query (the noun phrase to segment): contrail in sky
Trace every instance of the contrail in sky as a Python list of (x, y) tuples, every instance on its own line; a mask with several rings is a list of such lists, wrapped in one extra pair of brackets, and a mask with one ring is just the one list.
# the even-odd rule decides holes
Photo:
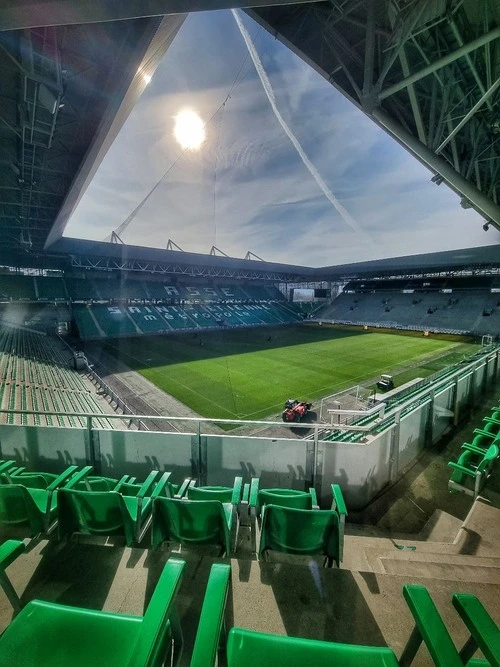
[(347, 225), (355, 232), (366, 237), (366, 232), (361, 228), (353, 217), (337, 199), (319, 173), (306, 154), (299, 141), (287, 124), (277, 107), (275, 96), (271, 84), (249, 34), (242, 22), (236, 10), (232, 9), (231, 11), (246, 45), (271, 107), (276, 118), (296, 150), (304, 164), (324, 194), (341, 216)]

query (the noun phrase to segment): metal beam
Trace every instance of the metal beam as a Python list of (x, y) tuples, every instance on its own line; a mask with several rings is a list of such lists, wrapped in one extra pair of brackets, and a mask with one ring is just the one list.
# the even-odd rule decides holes
[(481, 106), (487, 101), (500, 85), (500, 76), (496, 81), (482, 96), (477, 102), (457, 125), (437, 148), (435, 152), (439, 154), (443, 149), (472, 117)]
[[(480, 76), (477, 69), (474, 64), (469, 54), (465, 54), (465, 59), (469, 67), (482, 95), (484, 95), (486, 91)], [(451, 20), (449, 24), (456, 40), (460, 47), (464, 45), (464, 41), (455, 21)], [(492, 105), (489, 99), (487, 103), (489, 109), (492, 110)]]
[(374, 119), (426, 166), (432, 171), (441, 175), (452, 189), (468, 199), (481, 214), (500, 231), (500, 207), (459, 173), (445, 160), (430, 150), (414, 136), (406, 131), (381, 109), (375, 109), (372, 115)]
[(391, 86), (381, 91), (379, 95), (379, 100), (382, 101), (432, 73), (444, 67), (467, 54), (496, 39), (500, 38), (500, 27), (496, 28), (458, 49), (437, 60), (406, 78)]
[(101, 0), (34, 0), (3, 0), (0, 4), (0, 30), (16, 30), (44, 26), (55, 26), (94, 23), (178, 14), (201, 11), (235, 8), (245, 8), (312, 3), (317, 0), (122, 0), (115, 2), (105, 2)]

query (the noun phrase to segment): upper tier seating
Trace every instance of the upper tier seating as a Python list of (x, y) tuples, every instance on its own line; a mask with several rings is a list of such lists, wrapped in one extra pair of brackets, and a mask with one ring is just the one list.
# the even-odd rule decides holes
[(32, 276), (0, 274), (0, 301), (23, 300), (36, 300), (36, 295)]
[(64, 282), (62, 278), (34, 278), (38, 300), (67, 300), (68, 298), (65, 287)]

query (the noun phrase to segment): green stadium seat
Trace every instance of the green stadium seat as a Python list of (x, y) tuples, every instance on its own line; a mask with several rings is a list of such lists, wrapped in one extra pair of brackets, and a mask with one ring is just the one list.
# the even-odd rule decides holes
[(310, 510), (276, 506), (271, 504), (265, 506), (262, 517), (259, 550), (259, 558), (267, 559), (269, 551), (305, 556), (325, 556), (325, 565), (332, 568), (334, 561), (340, 567), (343, 550), (341, 542), (341, 536), (339, 516), (335, 510)]
[(252, 478), (250, 487), (249, 508), (252, 515), (259, 516), (262, 508), (268, 504), (272, 504), (283, 507), (287, 507), (299, 509), (320, 509), (317, 501), (315, 489), (311, 487), (308, 492), (299, 490), (278, 488), (264, 489), (259, 489), (260, 483), (260, 478)]
[(471, 634), (469, 639), (460, 652), (460, 656), (465, 665), (470, 659), (479, 648), (491, 666), (496, 667), (500, 667), (500, 630), (477, 597), (471, 594), (465, 593), (457, 593), (452, 596), (452, 602), (455, 608), (469, 630)]
[(151, 524), (152, 514), (152, 504), (151, 491), (154, 487), (159, 471), (152, 471), (135, 497), (123, 495), (117, 491), (107, 491), (101, 492), (76, 490), (71, 482), (58, 492), (59, 516), (59, 537), (69, 536), (75, 533), (79, 533), (87, 535), (114, 536), (125, 536), (127, 546), (140, 542)]
[(77, 483), (82, 479), (93, 469), (89, 466), (79, 471), (77, 466), (70, 466), (46, 488), (30, 488), (19, 483), (0, 484), (0, 524), (10, 527), (29, 527), (33, 537), (42, 533), (49, 534), (53, 531), (57, 524), (58, 516), (58, 494), (64, 486), (70, 481)]
[(182, 648), (182, 634), (177, 618), (176, 601), (186, 562), (171, 558), (165, 566), (143, 617), (67, 606), (39, 600), (30, 601), (10, 624), (0, 638), (0, 652), (3, 664), (15, 664), (21, 667), (51, 667), (66, 665), (74, 667), (85, 667), (101, 665), (108, 667), (159, 667), (167, 663), (168, 652), (172, 651), (172, 664), (177, 664)]
[[(147, 496), (152, 496), (156, 492), (156, 496), (175, 497), (182, 497), (189, 485), (190, 479), (186, 479), (181, 486), (170, 482), (171, 472), (166, 472), (162, 474), (161, 478), (148, 488)], [(142, 484), (135, 482), (135, 478), (126, 479), (126, 475), (116, 486), (113, 490), (117, 491), (123, 495), (132, 496), (137, 496), (142, 488)]]
[(154, 499), (152, 533), (152, 544), (155, 549), (163, 542), (174, 542), (184, 545), (216, 545), (220, 547), (221, 555), (229, 556), (231, 549), (231, 535), (234, 513), (232, 505), (215, 500), (200, 500), (194, 501), (183, 499), (168, 498), (156, 496)]
[(17, 613), (21, 608), (21, 602), (5, 571), (5, 569), (25, 551), (26, 546), (22, 541), (16, 540), (6, 540), (0, 547), (0, 583), (9, 601)]
[(235, 627), (230, 628), (227, 638), (222, 636), (225, 626), (224, 621), (225, 609), (230, 585), (231, 565), (221, 563), (212, 565), (203, 604), (191, 661), (191, 667), (214, 667), (217, 663), (217, 655), (220, 647), (224, 647), (224, 663), (229, 667), (289, 667), (297, 665), (304, 667), (332, 667), (336, 665), (344, 667), (397, 667), (398, 663), (393, 651), (387, 647), (373, 647), (358, 645), (352, 645), (268, 634)]
[(465, 663), (471, 667), (486, 667), (490, 664), (487, 660), (475, 659), (463, 662), (443, 621), (428, 591), (424, 586), (416, 585), (404, 585), (403, 590), (403, 595), (415, 621), (415, 626), (409, 638), (400, 660), (400, 666), (405, 667), (412, 663), (422, 642), (424, 642), (436, 667), (462, 667)]
[(217, 486), (204, 486), (198, 487), (195, 480), (191, 480), (187, 490), (186, 498), (190, 500), (217, 500), (223, 503), (230, 503), (236, 507), (239, 505), (242, 495), (243, 481), (242, 477), (236, 477), (234, 481), (233, 487)]
[(457, 463), (452, 462), (448, 462), (448, 466), (454, 469), (449, 482), (449, 489), (453, 491), (459, 491), (471, 495), (476, 499), (491, 473), (492, 469), (500, 454), (500, 446), (496, 444), (492, 444), (486, 451), (466, 449), (460, 455)]

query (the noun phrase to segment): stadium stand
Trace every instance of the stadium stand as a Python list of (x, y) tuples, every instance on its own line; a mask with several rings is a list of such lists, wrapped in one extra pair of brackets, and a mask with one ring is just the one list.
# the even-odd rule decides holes
[(63, 301), (68, 300), (68, 295), (65, 288), (64, 281), (60, 278), (36, 278), (35, 276), (34, 280), (36, 296), (38, 300), (47, 300), (52, 301), (61, 300)]
[[(13, 328), (1, 328), (0, 333), (0, 405), (1, 409), (57, 412), (105, 414), (104, 408), (81, 375), (70, 367), (71, 355), (56, 339), (26, 330)], [(14, 424), (55, 425), (61, 426), (80, 427), (86, 424), (86, 418), (55, 416), (2, 414), (0, 422)], [(104, 428), (113, 428), (113, 421), (97, 418), (97, 422)]]
[(90, 301), (97, 300), (98, 296), (92, 280), (88, 279), (65, 278), (65, 283), (67, 288), (68, 294), (72, 301)]
[[(499, 295), (484, 289), (459, 289), (455, 287), (441, 287), (447, 284), (456, 284), (449, 282), (421, 282), (417, 284), (393, 280), (353, 283), (349, 283), (332, 304), (316, 314), (320, 319), (339, 323), (436, 331), (451, 333), (469, 333), (478, 335), (498, 332), (498, 323), (500, 319)], [(461, 280), (458, 286), (463, 287), (466, 282)]]
[(25, 300), (36, 300), (36, 295), (32, 276), (0, 274), (0, 301)]
[(95, 305), (91, 307), (92, 313), (99, 327), (110, 337), (125, 335), (135, 335), (138, 331), (131, 318), (120, 306)]

